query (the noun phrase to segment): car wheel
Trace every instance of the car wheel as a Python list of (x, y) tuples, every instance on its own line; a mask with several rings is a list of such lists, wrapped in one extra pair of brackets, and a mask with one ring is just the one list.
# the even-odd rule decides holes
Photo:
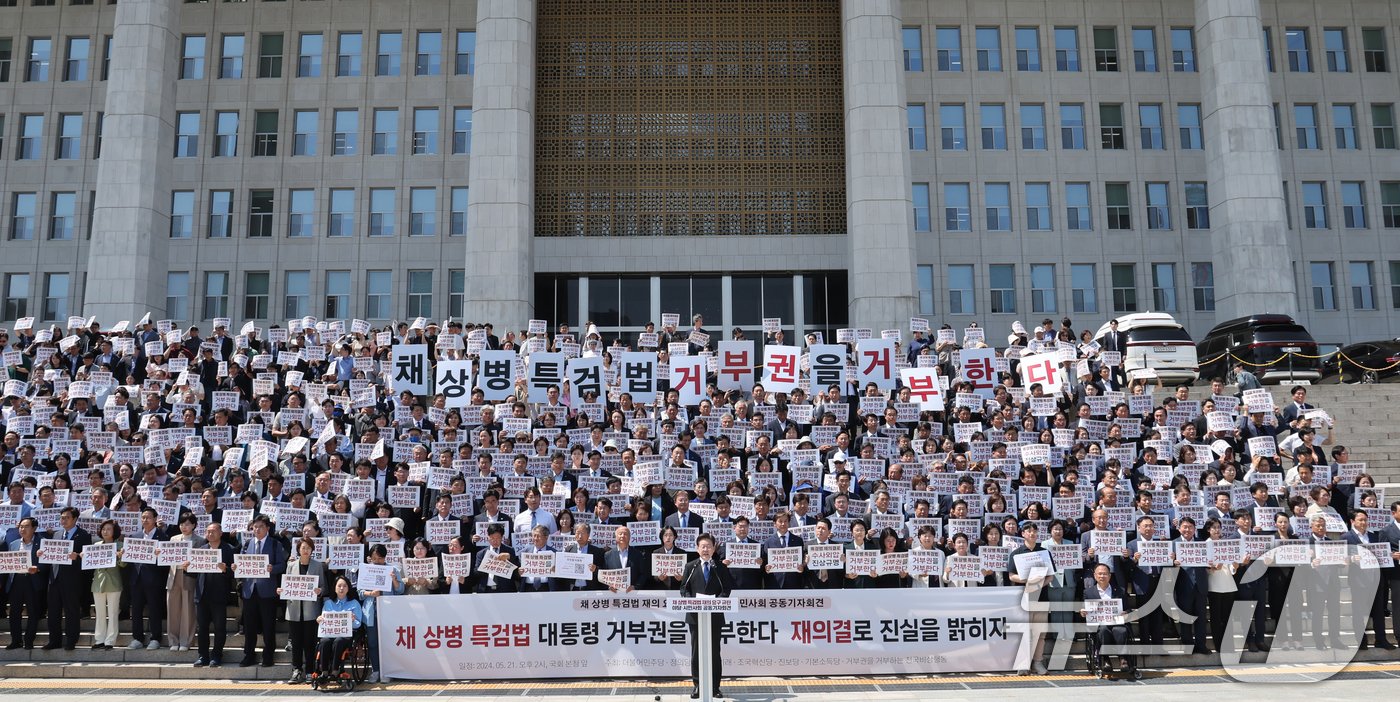
[(1361, 382), (1364, 384), (1376, 384), (1378, 381), (1378, 374), (1374, 371), (1364, 371), (1361, 376)]

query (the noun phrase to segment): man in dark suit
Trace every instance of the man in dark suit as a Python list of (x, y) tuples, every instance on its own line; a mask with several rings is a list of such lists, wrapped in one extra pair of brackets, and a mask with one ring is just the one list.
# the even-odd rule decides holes
[[(833, 569), (815, 570), (808, 568), (805, 573), (808, 586), (813, 589), (839, 589), (843, 587), (844, 571)], [(807, 544), (807, 546), (818, 545), (841, 545), (831, 539), (831, 533), (832, 525), (830, 520), (824, 517), (818, 519), (816, 524), (814, 541)]]
[[(697, 542), (698, 558), (687, 563), (682, 575), (679, 593), (681, 597), (694, 597), (701, 594), (724, 598), (729, 597), (734, 587), (733, 580), (727, 567), (715, 558), (715, 539), (708, 533), (699, 535)], [(723, 614), (709, 614), (711, 624), (710, 649), (709, 655), (712, 662), (712, 691), (715, 698), (723, 697), (720, 685), (722, 670), (719, 633), (724, 621)], [(692, 666), (692, 699), (698, 699), (700, 690), (699, 661), (699, 622), (697, 613), (687, 614), (687, 624), (689, 628)]]
[(784, 438), (788, 428), (797, 426), (788, 417), (788, 408), (786, 402), (779, 402), (775, 407), (774, 412), (776, 418), (768, 422), (765, 426), (765, 430), (769, 432), (775, 442)]
[[(1385, 526), (1379, 530), (1379, 538), (1389, 543), (1393, 561), (1382, 570), (1383, 584), (1389, 591), (1390, 610), (1392, 614), (1400, 612), (1400, 563), (1394, 562), (1400, 559), (1400, 499), (1391, 503), (1391, 518)], [(1396, 643), (1400, 645), (1400, 616), (1392, 616), (1393, 635)], [(1380, 642), (1381, 633), (1377, 631), (1377, 641)]]
[[(16, 649), (22, 646), (27, 650), (32, 649), (38, 628), (40, 615), (44, 608), (46, 592), (44, 571), (37, 565), (40, 540), (36, 535), (38, 523), (34, 517), (23, 517), (16, 528), (17, 538), (9, 542), (6, 550), (13, 552), (26, 551), (30, 553), (30, 572), (12, 574), (7, 577), (6, 590), (8, 594), (11, 641), (6, 649)], [(23, 621), (22, 612), (27, 612), (28, 622)]]
[[(144, 647), (149, 650), (159, 649), (164, 631), (164, 622), (168, 568), (150, 564), (133, 563), (128, 567), (127, 588), (130, 592), (130, 607), (132, 627), (132, 641), (127, 648), (134, 650)], [(165, 530), (158, 526), (158, 513), (152, 507), (141, 511), (139, 532), (131, 538), (161, 541), (169, 540)], [(149, 618), (150, 631), (148, 639), (145, 625)]]
[[(1119, 600), (1127, 607), (1126, 593), (1120, 586), (1113, 582), (1113, 574), (1106, 563), (1095, 564), (1092, 580), (1085, 585), (1084, 600)], [(1101, 648), (1121, 648), (1128, 643), (1128, 626), (1124, 624), (1112, 624), (1110, 625), (1098, 625), (1098, 635)], [(1136, 670), (1135, 659), (1131, 656), (1123, 656), (1121, 662), (1130, 676), (1135, 676)], [(1106, 672), (1114, 672), (1108, 655), (1102, 655), (1100, 659)]]
[(1326, 520), (1320, 513), (1310, 519), (1311, 532), (1307, 539), (1313, 550), (1312, 567), (1300, 569), (1305, 579), (1314, 645), (1317, 650), (1325, 650), (1329, 642), (1332, 648), (1343, 649), (1347, 647), (1340, 634), (1341, 584), (1340, 580), (1342, 565), (1323, 565), (1318, 555), (1318, 544), (1339, 541), (1328, 536)]
[[(768, 563), (768, 552), (773, 549), (782, 548), (800, 547), (804, 544), (801, 538), (794, 534), (789, 533), (790, 513), (786, 512), (779, 512), (774, 519), (775, 535), (766, 540), (763, 544), (763, 562)], [(799, 560), (799, 572), (795, 573), (781, 572), (771, 572), (771, 564), (765, 565), (765, 589), (802, 589), (806, 585), (805, 574), (801, 572), (802, 566)]]
[[(1208, 594), (1208, 576), (1206, 567), (1179, 567), (1179, 576), (1176, 580), (1175, 589), (1175, 604), (1184, 613), (1195, 617), (1194, 622), (1188, 625), (1183, 624), (1178, 627), (1181, 631), (1183, 644), (1192, 646), (1192, 654), (1202, 655), (1210, 653), (1207, 647), (1206, 603)], [(1175, 541), (1180, 542), (1193, 542), (1198, 540), (1195, 521), (1189, 517), (1183, 517), (1179, 524), (1180, 537)]]
[(1151, 603), (1160, 583), (1162, 566), (1140, 566), (1140, 544), (1155, 539), (1155, 521), (1149, 516), (1141, 516), (1137, 522), (1137, 538), (1127, 543), (1127, 548), (1133, 554), (1131, 560), (1127, 560), (1127, 578), (1132, 590), (1131, 608), (1139, 618), (1139, 643), (1146, 645), (1163, 645), (1164, 614), (1158, 606), (1154, 605), (1151, 611), (1144, 613), (1139, 611)]
[[(550, 529), (543, 525), (538, 525), (531, 530), (531, 542), (522, 546), (517, 550), (517, 554), (536, 553), (553, 553), (557, 550), (548, 544)], [(526, 576), (522, 573), (520, 577), (520, 591), (525, 592), (539, 592), (556, 591), (560, 589), (553, 578), (534, 576)]]
[(674, 503), (676, 511), (665, 517), (663, 526), (669, 526), (677, 528), (703, 528), (703, 518), (689, 510), (689, 492), (681, 490), (674, 495)]
[(1298, 385), (1293, 387), (1290, 391), (1291, 400), (1280, 411), (1280, 429), (1290, 428), (1297, 419), (1305, 414), (1307, 410), (1315, 409), (1313, 405), (1306, 403), (1307, 391), (1305, 386)]
[(239, 588), (242, 604), (244, 639), (243, 656), (239, 667), (250, 667), (256, 663), (255, 653), (257, 640), (260, 633), (263, 639), (262, 667), (274, 666), (274, 654), (277, 649), (275, 624), (277, 619), (278, 601), (276, 590), (287, 565), (287, 553), (281, 542), (271, 536), (271, 520), (265, 515), (259, 515), (252, 523), (252, 536), (244, 546), (243, 553), (250, 555), (267, 555), (270, 566), (270, 577), (241, 579)]
[[(227, 619), (226, 612), (233, 586), (233, 568), (235, 550), (232, 544), (224, 538), (220, 523), (214, 520), (206, 528), (207, 549), (220, 551), (220, 573), (201, 573), (196, 576), (194, 595), (197, 620), (197, 637), (198, 657), (193, 667), (221, 667), (227, 632)], [(212, 624), (214, 636), (212, 650), (210, 646), (210, 628)]]
[[(73, 552), (69, 554), (69, 565), (47, 565), (48, 597), (48, 620), (50, 639), (43, 649), (52, 650), (60, 647), (70, 651), (75, 649), (80, 632), (80, 621), (86, 609), (89, 595), (87, 575), (78, 562), (82, 549), (93, 542), (90, 534), (77, 526), (79, 511), (73, 506), (62, 508), (60, 515), (60, 525), (52, 538), (72, 541)], [(40, 550), (44, 547), (41, 541)]]
[(566, 547), (565, 552), (587, 554), (592, 557), (592, 565), (591, 570), (594, 575), (587, 580), (556, 580), (558, 585), (562, 590), (581, 591), (594, 591), (604, 589), (603, 585), (596, 580), (596, 571), (606, 568), (604, 558), (606, 550), (591, 544), (591, 527), (587, 524), (577, 524), (574, 530), (575, 542)]
[(1126, 337), (1118, 331), (1118, 323), (1116, 319), (1109, 322), (1109, 332), (1103, 337), (1102, 351), (1119, 352), (1121, 360), (1119, 364), (1113, 367), (1112, 376), (1118, 382), (1119, 386), (1126, 385), (1127, 381), (1123, 368), (1126, 354)]
[(615, 529), (615, 547), (607, 551), (604, 557), (605, 569), (612, 570), (629, 568), (629, 584), (625, 590), (613, 588), (614, 592), (628, 592), (642, 588), (650, 578), (650, 568), (646, 552), (638, 548), (630, 548), (630, 531), (624, 526), (620, 526)]
[[(1358, 649), (1363, 650), (1368, 648), (1365, 632), (1365, 618), (1369, 614), (1378, 648), (1393, 649), (1394, 645), (1387, 642), (1385, 630), (1386, 586), (1384, 573), (1366, 572), (1355, 562), (1349, 567), (1348, 582), (1354, 600), (1364, 592), (1363, 584), (1368, 584), (1374, 578), (1378, 583), (1369, 609), (1354, 603), (1351, 608), (1353, 613), (1353, 630), (1359, 640)], [(1384, 543), (1379, 534), (1368, 530), (1368, 514), (1363, 510), (1358, 510), (1352, 515), (1351, 526), (1343, 536), (1345, 542), (1356, 548), (1349, 549), (1354, 556), (1365, 544)]]
[[(732, 577), (734, 589), (744, 590), (761, 589), (763, 584), (762, 572), (761, 568), (734, 568), (729, 557), (729, 544), (722, 544), (718, 549), (716, 557), (728, 568)], [(755, 544), (760, 543), (749, 536), (750, 520), (744, 516), (739, 516), (732, 521), (735, 535), (734, 543)], [(762, 560), (760, 555), (760, 565)]]
[(476, 585), (476, 592), (485, 594), (517, 592), (516, 576), (501, 577), (481, 572), (481, 565), (486, 558), (499, 559), (503, 556), (508, 560), (518, 565), (518, 560), (513, 549), (503, 543), (506, 526), (505, 522), (491, 521), (486, 528), (487, 540), (477, 552), (475, 559), (475, 571), (478, 575), (478, 581)]

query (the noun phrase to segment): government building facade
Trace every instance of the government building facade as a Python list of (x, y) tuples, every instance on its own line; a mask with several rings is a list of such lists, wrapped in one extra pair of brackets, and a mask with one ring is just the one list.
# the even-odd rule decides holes
[(1399, 4), (1388, 0), (252, 0), (0, 0), (0, 327), (30, 315), (43, 322), (95, 314), (105, 325), (151, 312), (185, 326), (223, 317), (274, 325), (292, 317), (493, 321), (500, 330), (538, 318), (630, 336), (665, 313), (702, 314), (708, 329), (760, 331), (763, 318), (780, 317), (789, 335), (841, 327), (903, 328), (915, 314), (961, 328), (974, 321), (999, 333), (1016, 320), (1069, 317), (1082, 329), (1129, 312), (1170, 311), (1198, 338), (1218, 321), (1263, 311), (1293, 314), (1323, 343), (1400, 335)]

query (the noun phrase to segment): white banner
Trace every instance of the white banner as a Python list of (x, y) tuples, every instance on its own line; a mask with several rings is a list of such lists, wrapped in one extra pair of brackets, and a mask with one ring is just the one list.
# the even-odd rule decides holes
[[(381, 674), (401, 679), (630, 678), (685, 677), (691, 672), (684, 615), (664, 611), (667, 592), (628, 594), (524, 593), (484, 598), (470, 595), (382, 598), (379, 603)], [(749, 591), (735, 592), (741, 607), (719, 630), (726, 676), (786, 676), (1008, 671), (1017, 668), (1017, 652), (1026, 616), (1021, 607), (1023, 589), (1019, 588), (942, 588), (901, 590), (897, 599), (880, 590), (809, 591), (786, 594)]]

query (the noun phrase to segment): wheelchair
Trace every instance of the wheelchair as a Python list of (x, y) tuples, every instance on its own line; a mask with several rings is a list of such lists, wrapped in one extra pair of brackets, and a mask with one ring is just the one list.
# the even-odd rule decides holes
[(320, 659), (321, 653), (318, 645), (317, 657), (314, 669), (309, 678), (312, 689), (323, 692), (352, 691), (369, 677), (371, 670), (368, 642), (364, 627), (355, 628), (350, 644), (341, 655), (339, 673), (321, 673), (322, 667)]
[[(1108, 627), (1092, 627), (1087, 635), (1086, 648), (1086, 663), (1088, 672), (1099, 679), (1106, 679), (1114, 675), (1120, 675), (1126, 679), (1141, 680), (1143, 676), (1139, 667), (1139, 661), (1137, 656), (1132, 654), (1121, 656), (1127, 660), (1127, 670), (1117, 670), (1111, 665), (1110, 660), (1113, 656), (1105, 654), (1101, 651), (1104, 644), (1101, 629)], [(1129, 629), (1124, 625), (1117, 625), (1122, 627), (1125, 632), (1124, 641), (1130, 644), (1131, 640)]]

